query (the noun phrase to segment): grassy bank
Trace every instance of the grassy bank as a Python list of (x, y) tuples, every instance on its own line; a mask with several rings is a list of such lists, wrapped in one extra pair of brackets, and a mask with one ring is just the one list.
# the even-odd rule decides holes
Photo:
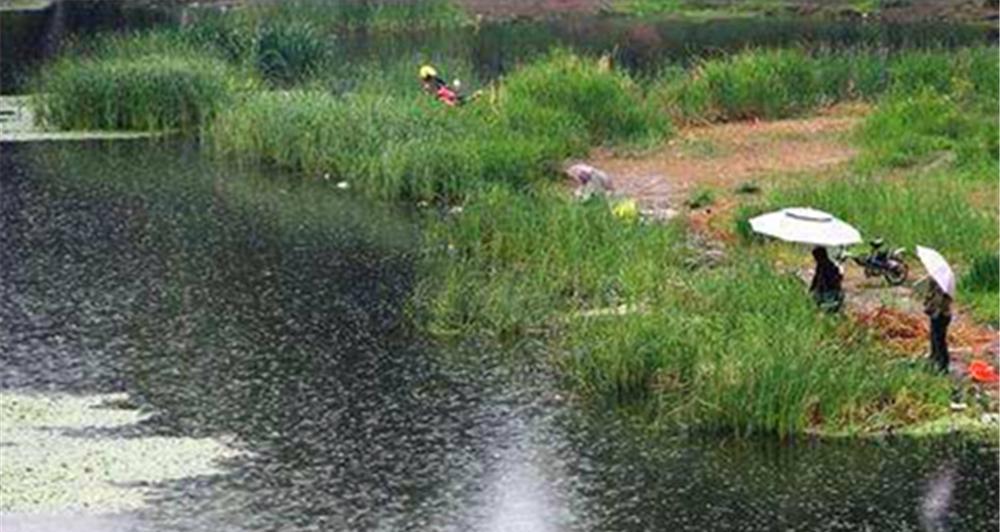
[(839, 319), (818, 314), (800, 282), (774, 273), (764, 260), (745, 257), (713, 267), (699, 266), (699, 254), (686, 246), (682, 225), (648, 225), (616, 218), (605, 203), (575, 204), (559, 195), (520, 194), (500, 188), (471, 200), (460, 215), (431, 224), (431, 241), (443, 251), (431, 255), (422, 293), (428, 329), (440, 336), (461, 340), (516, 344), (532, 340), (545, 344), (580, 395), (608, 406), (641, 412), (647, 418), (709, 431), (790, 434), (812, 429), (879, 429), (930, 419), (941, 414), (947, 395), (947, 383), (922, 371), (898, 365), (866, 335)]

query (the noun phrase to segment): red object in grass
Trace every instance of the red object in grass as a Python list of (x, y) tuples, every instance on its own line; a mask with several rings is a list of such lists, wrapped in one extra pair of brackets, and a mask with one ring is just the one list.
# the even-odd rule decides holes
[(1000, 375), (986, 362), (980, 360), (976, 360), (969, 363), (968, 370), (969, 373), (975, 381), (983, 383), (995, 383), (1000, 382)]
[(446, 86), (442, 86), (437, 90), (436, 95), (437, 99), (443, 103), (450, 106), (455, 106), (458, 102), (458, 95), (452, 90)]

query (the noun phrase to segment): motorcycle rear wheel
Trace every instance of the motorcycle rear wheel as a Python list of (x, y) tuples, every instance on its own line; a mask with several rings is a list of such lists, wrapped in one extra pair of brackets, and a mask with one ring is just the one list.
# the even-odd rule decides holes
[(884, 269), (883, 274), (884, 277), (889, 284), (893, 286), (898, 286), (904, 283), (908, 276), (908, 266), (903, 262), (898, 262), (894, 261)]

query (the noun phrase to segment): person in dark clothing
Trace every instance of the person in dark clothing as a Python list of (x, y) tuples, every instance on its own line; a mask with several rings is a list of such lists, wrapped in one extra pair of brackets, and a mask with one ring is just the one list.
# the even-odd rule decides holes
[(816, 263), (816, 269), (810, 287), (810, 292), (819, 307), (829, 312), (836, 312), (840, 310), (843, 300), (842, 282), (843, 276), (838, 265), (831, 260), (826, 249), (820, 245), (812, 249), (812, 254)]
[(950, 363), (950, 356), (947, 343), (947, 331), (952, 319), (951, 308), (951, 298), (934, 279), (928, 277), (925, 281), (920, 281), (927, 283), (926, 293), (924, 299), (924, 310), (930, 320), (930, 362), (940, 371), (944, 373), (948, 371)]

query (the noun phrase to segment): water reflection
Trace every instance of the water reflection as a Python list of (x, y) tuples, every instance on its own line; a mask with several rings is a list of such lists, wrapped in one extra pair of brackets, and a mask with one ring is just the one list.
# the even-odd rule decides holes
[(3, 146), (0, 199), (0, 389), (126, 393), (154, 417), (117, 433), (124, 439), (155, 434), (217, 438), (245, 452), (221, 464), (221, 473), (158, 483), (145, 508), (119, 521), (136, 530), (910, 530), (927, 525), (959, 530), (997, 529), (998, 449), (952, 441), (785, 445), (652, 435), (617, 418), (573, 407), (558, 398), (558, 382), (543, 371), (516, 372), (487, 351), (450, 357), (425, 343), (406, 318), (420, 233), (405, 212), (364, 202), (326, 185), (294, 177), (209, 164), (193, 146), (171, 143)]
[(948, 460), (937, 469), (928, 481), (926, 489), (921, 500), (920, 509), (921, 524), (925, 530), (936, 532), (940, 531), (949, 530), (948, 523), (948, 517), (954, 494), (957, 471), (954, 463)]

